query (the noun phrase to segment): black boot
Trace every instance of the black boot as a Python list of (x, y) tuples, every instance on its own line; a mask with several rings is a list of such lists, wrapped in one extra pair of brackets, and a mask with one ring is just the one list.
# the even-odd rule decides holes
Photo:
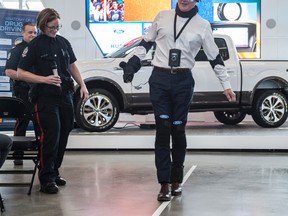
[(161, 184), (161, 188), (157, 198), (158, 201), (170, 201), (171, 199), (171, 195), (169, 185), (168, 183), (163, 183), (165, 184)]
[(174, 196), (178, 196), (182, 194), (182, 191), (181, 184), (183, 180), (183, 172), (184, 166), (178, 167), (176, 167), (172, 165), (171, 176), (171, 194)]
[(178, 196), (182, 194), (182, 192), (181, 183), (176, 182), (172, 182), (171, 187), (171, 194), (174, 196)]

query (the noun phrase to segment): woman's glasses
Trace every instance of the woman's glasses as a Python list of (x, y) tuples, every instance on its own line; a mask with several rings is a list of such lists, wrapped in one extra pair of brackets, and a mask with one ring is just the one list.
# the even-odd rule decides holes
[(62, 25), (61, 24), (57, 26), (50, 26), (46, 25), (46, 27), (50, 30), (57, 30), (57, 31), (62, 28)]

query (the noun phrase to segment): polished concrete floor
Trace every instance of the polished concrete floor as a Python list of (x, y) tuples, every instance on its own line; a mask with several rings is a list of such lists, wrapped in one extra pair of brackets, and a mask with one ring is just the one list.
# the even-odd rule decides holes
[[(61, 173), (68, 181), (67, 185), (61, 188), (59, 194), (49, 195), (38, 192), (39, 184), (36, 179), (31, 196), (27, 195), (28, 188), (23, 187), (5, 188), (0, 189), (7, 210), (1, 215), (12, 216), (105, 216), (148, 216), (155, 215), (168, 216), (273, 216), (282, 216), (287, 215), (288, 203), (288, 153), (271, 151), (262, 152), (250, 151), (200, 151), (192, 150), (188, 151), (185, 164), (185, 175), (182, 196), (173, 198), (170, 202), (159, 203), (156, 199), (159, 189), (156, 178), (155, 172), (153, 151), (148, 150), (130, 151), (119, 150), (101, 151), (81, 151), (71, 150), (66, 153)], [(2, 168), (13, 166), (12, 161), (7, 161)], [(31, 162), (24, 162), (24, 168), (29, 167)], [(1, 175), (0, 182), (9, 177)]]

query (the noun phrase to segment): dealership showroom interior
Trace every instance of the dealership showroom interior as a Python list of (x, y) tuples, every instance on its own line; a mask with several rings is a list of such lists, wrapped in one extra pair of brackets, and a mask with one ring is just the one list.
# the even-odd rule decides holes
[(288, 36), (287, 20), (288, 0), (137, 0), (0, 0), (0, 201), (1, 215), (6, 216), (169, 216), (287, 216), (288, 202)]

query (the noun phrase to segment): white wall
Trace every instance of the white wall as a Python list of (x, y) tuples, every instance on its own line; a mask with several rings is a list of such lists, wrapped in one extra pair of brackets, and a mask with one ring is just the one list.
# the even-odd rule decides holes
[[(61, 14), (61, 22), (63, 23), (63, 27), (59, 32), (70, 41), (76, 54), (78, 59), (89, 59), (97, 57), (103, 57), (95, 42), (85, 25), (85, 0), (42, 0), (44, 7), (51, 7), (56, 9)], [(270, 60), (288, 60), (288, 31), (287, 24), (288, 2), (287, 0), (261, 0), (261, 59)], [(73, 30), (71, 26), (73, 21), (79, 21), (80, 25), (81, 25), (79, 30)], [(275, 27), (271, 28), (267, 27), (267, 22), (273, 23), (275, 20)]]
[[(288, 60), (288, 30), (287, 26), (288, 0), (262, 0), (261, 3), (261, 59), (272, 60)], [(274, 28), (268, 28), (269, 23), (275, 24)]]

